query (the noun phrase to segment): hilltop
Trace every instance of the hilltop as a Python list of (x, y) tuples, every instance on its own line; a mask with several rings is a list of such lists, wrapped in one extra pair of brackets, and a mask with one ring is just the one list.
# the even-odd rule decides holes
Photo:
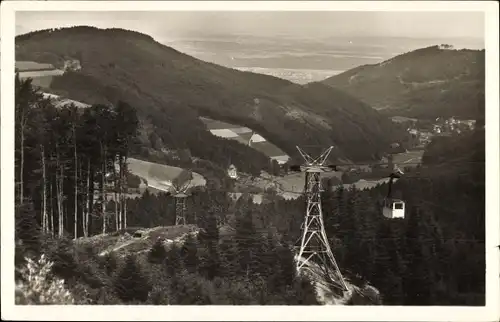
[(412, 117), (433, 119), (437, 117), (448, 117), (453, 116), (461, 118), (473, 119), (484, 116), (485, 60), (485, 50), (455, 50), (446, 45), (423, 48), (400, 55), (378, 64), (360, 66), (324, 80), (324, 84), (343, 90), (371, 105), (376, 109), (390, 115), (398, 115)]
[[(334, 156), (354, 160), (369, 159), (386, 148), (402, 133), (387, 118), (352, 96), (319, 83), (314, 83), (302, 86), (274, 77), (239, 71), (198, 60), (159, 43), (149, 36), (135, 32), (118, 29), (101, 29), (90, 27), (74, 27), (39, 31), (16, 37), (16, 60), (31, 61), (50, 64), (62, 69), (70, 62), (78, 61), (78, 69), (66, 68), (65, 74), (55, 78), (47, 91), (89, 104), (100, 103), (113, 103), (119, 98), (136, 107), (139, 111), (143, 131), (142, 135), (143, 147), (152, 148), (158, 151), (173, 150), (187, 150), (194, 157), (209, 160), (220, 166), (227, 167), (231, 161), (242, 171), (256, 172), (269, 164), (269, 159), (265, 154), (238, 143), (212, 136), (199, 118), (201, 116), (247, 127), (257, 132), (292, 157), (297, 155), (294, 145), (333, 145), (337, 147)], [(251, 165), (245, 160), (253, 160)]]

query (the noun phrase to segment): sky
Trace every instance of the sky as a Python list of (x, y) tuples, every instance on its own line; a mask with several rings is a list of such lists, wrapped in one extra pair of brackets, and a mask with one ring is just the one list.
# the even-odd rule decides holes
[(332, 37), (395, 37), (451, 39), (456, 38), (473, 38), (484, 39), (484, 12), (398, 12), (355, 11), (317, 12), (241, 12), (210, 12), (206, 11), (172, 12), (46, 12), (16, 12), (16, 34), (22, 34), (31, 31), (43, 29), (79, 25), (88, 25), (103, 28), (123, 28), (148, 34), (157, 40), (173, 40), (188, 36), (205, 36), (227, 34), (250, 34), (258, 36), (283, 36), (327, 38)]

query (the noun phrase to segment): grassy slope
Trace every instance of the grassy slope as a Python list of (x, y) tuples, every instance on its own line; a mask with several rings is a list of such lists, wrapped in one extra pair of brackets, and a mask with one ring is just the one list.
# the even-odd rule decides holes
[[(391, 122), (374, 111), (367, 105), (348, 95), (318, 83), (302, 86), (278, 78), (234, 70), (201, 61), (158, 43), (146, 35), (122, 30), (102, 30), (86, 27), (77, 27), (48, 32), (44, 31), (16, 37), (16, 60), (29, 60), (61, 66), (66, 58), (79, 59), (83, 68), (80, 72), (68, 73), (54, 81), (52, 90), (85, 103), (113, 102), (120, 97), (143, 110), (141, 117), (145, 118), (153, 108), (168, 111), (171, 116), (169, 130), (176, 139), (185, 135), (188, 124), (191, 137), (202, 137), (208, 135), (197, 116), (202, 115), (249, 127), (257, 131), (289, 154), (296, 154), (294, 146), (298, 144), (334, 144), (338, 147), (337, 154), (355, 159), (367, 158), (384, 148), (397, 136)], [(260, 100), (256, 108), (255, 98)], [(352, 145), (353, 141), (364, 145)]]
[(457, 116), (465, 118), (474, 118), (484, 115), (484, 72), (485, 68), (484, 51), (472, 50), (444, 50), (436, 46), (417, 50), (398, 56), (379, 64), (360, 66), (322, 81), (327, 85), (344, 90), (361, 99), (376, 108), (385, 110), (388, 114), (424, 118), (434, 118), (440, 116)]
[[(138, 176), (147, 180), (148, 185), (155, 189), (167, 191), (169, 190), (169, 185), (165, 182), (171, 182), (182, 173), (183, 169), (176, 167), (155, 163), (145, 161), (133, 158), (127, 159), (130, 172)], [(200, 174), (193, 172), (193, 178), (190, 182), (190, 186), (204, 186), (207, 182)]]
[[(239, 135), (237, 136), (229, 138), (243, 144), (248, 145), (248, 142), (254, 133), (254, 132), (247, 128), (243, 127), (237, 125), (224, 122), (207, 118), (200, 118), (209, 130), (229, 130)], [(253, 142), (251, 147), (263, 153), (269, 157), (282, 156), (286, 154), (275, 145), (271, 143), (266, 140), (262, 142)]]

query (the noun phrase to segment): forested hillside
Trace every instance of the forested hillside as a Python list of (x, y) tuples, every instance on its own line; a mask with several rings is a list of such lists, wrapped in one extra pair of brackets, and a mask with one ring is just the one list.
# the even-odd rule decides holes
[[(140, 304), (318, 304), (315, 291), (308, 280), (296, 275), (292, 247), (300, 235), (300, 227), (304, 216), (305, 198), (287, 201), (270, 192), (262, 205), (253, 204), (246, 196), (233, 203), (224, 191), (197, 189), (188, 203), (188, 218), (200, 228), (200, 233), (187, 239), (182, 246), (166, 247), (159, 241), (146, 252), (129, 251), (124, 258), (115, 253), (100, 256), (91, 243), (71, 241), (76, 223), (77, 237), (95, 235), (103, 232), (103, 213), (108, 213), (110, 221), (106, 231), (123, 234), (121, 227), (154, 227), (174, 223), (174, 200), (167, 194), (152, 195), (148, 193), (136, 199), (125, 199), (128, 186), (120, 175), (126, 168), (111, 177), (103, 176), (105, 168), (112, 172), (113, 157), (126, 157), (136, 130), (133, 109), (124, 102), (114, 108), (98, 105), (79, 112), (69, 108), (57, 110), (33, 91), (28, 82), (16, 81), (16, 257), (19, 303)], [(480, 129), (470, 137), (451, 138), (452, 142), (436, 142), (429, 145), (422, 168), (409, 173), (395, 184), (395, 195), (407, 201), (406, 219), (390, 221), (381, 215), (379, 205), (388, 188), (384, 185), (368, 191), (329, 189), (323, 193), (325, 224), (333, 251), (344, 274), (360, 287), (367, 281), (381, 291), (383, 305), (484, 305), (485, 267), (484, 228), (484, 130)], [(39, 267), (33, 263), (30, 271), (22, 270), (26, 263), (23, 257), (44, 254)], [(88, 207), (90, 184), (95, 182), (98, 202), (90, 212)], [(114, 201), (102, 202), (107, 182), (109, 195), (122, 194)], [(352, 304), (376, 304), (373, 299), (354, 299)], [(442, 145), (455, 145), (455, 155), (449, 155)], [(218, 226), (218, 217), (224, 217), (225, 226)], [(46, 274), (51, 262), (53, 276)], [(96, 142), (93, 137), (105, 138)], [(62, 278), (63, 284), (54, 283)]]
[[(166, 249), (159, 239), (149, 253), (131, 253), (125, 258), (99, 254), (91, 241), (111, 235), (126, 236), (132, 227), (151, 227), (174, 224), (175, 218), (173, 197), (168, 194), (161, 194), (157, 197), (147, 193), (138, 199), (129, 199), (132, 186), (137, 186), (136, 179), (128, 174), (127, 159), (137, 137), (138, 123), (135, 109), (121, 100), (116, 106), (96, 104), (84, 110), (72, 106), (57, 108), (31, 85), (31, 80), (22, 81), (16, 76), (16, 128), (15, 198), (16, 202), (15, 222), (16, 256), (16, 304), (120, 304), (124, 303), (173, 304), (318, 304), (314, 290), (309, 281), (296, 275), (292, 250), (272, 234), (257, 232), (252, 224), (252, 203), (245, 198), (230, 211), (237, 213), (235, 224), (237, 234), (223, 243), (219, 237), (218, 217), (225, 216), (232, 202), (225, 194), (211, 190), (195, 190), (187, 218), (202, 230), (195, 238), (188, 238), (181, 248)], [(255, 262), (258, 253), (262, 262)], [(219, 252), (224, 246), (227, 252)]]
[[(138, 97), (146, 96), (115, 96), (111, 105), (109, 100), (97, 101), (88, 109), (56, 108), (27, 82), (16, 78), (15, 111), (16, 162), (15, 167), (16, 278), (19, 298), (17, 303), (76, 304), (318, 304), (317, 294), (308, 279), (297, 276), (293, 260), (293, 248), (299, 236), (305, 210), (305, 197), (287, 201), (271, 191), (266, 193), (262, 205), (253, 204), (246, 195), (234, 203), (227, 194), (224, 179), (195, 190), (187, 202), (189, 222), (199, 227), (199, 232), (178, 246), (165, 246), (160, 240), (144, 252), (130, 250), (123, 256), (116, 252), (101, 256), (90, 242), (102, 232), (123, 237), (132, 227), (143, 228), (171, 225), (174, 221), (174, 199), (167, 194), (152, 195), (148, 193), (134, 199), (128, 198), (138, 179), (128, 175), (126, 160), (134, 150), (140, 150), (140, 130), (161, 119), (161, 115), (180, 131), (188, 132), (189, 119), (184, 113), (197, 117), (196, 109), (162, 109), (162, 103), (151, 109), (145, 109)], [(408, 173), (394, 184), (394, 195), (406, 201), (406, 219), (390, 221), (381, 215), (380, 204), (387, 191), (386, 185), (365, 191), (328, 188), (323, 194), (324, 221), (331, 246), (342, 272), (358, 286), (367, 281), (381, 291), (381, 300), (354, 298), (351, 304), (418, 305), (485, 305), (485, 237), (484, 128), (479, 127), (471, 134), (435, 139), (425, 150), (422, 166)], [(331, 90), (323, 84), (311, 84), (304, 87), (291, 87), (285, 92), (299, 102), (308, 99), (319, 104), (330, 97)], [(224, 169), (208, 166), (202, 161), (195, 164), (210, 170), (214, 178), (225, 177)], [(351, 118), (337, 119), (344, 123), (354, 119), (362, 122), (362, 104), (358, 110), (349, 111)], [(362, 136), (343, 138), (352, 145), (368, 149)], [(156, 129), (161, 139), (174, 141), (176, 132), (160, 131), (161, 122)], [(222, 153), (231, 146), (228, 140), (221, 140), (217, 152)], [(204, 132), (193, 130), (198, 136), (197, 146), (204, 144)], [(350, 96), (338, 92), (339, 101), (350, 101)], [(147, 122), (143, 111), (157, 111)], [(35, 261), (27, 265), (25, 257), (34, 257)], [(87, 37), (88, 29), (81, 30), (81, 37)], [(89, 77), (78, 73), (69, 74), (78, 77)], [(245, 161), (245, 152), (238, 155)], [(38, 266), (35, 262), (43, 254)]]
[(379, 64), (367, 65), (357, 67), (322, 81), (327, 85), (344, 90), (384, 113), (390, 115), (397, 115), (428, 119), (453, 116), (466, 119), (475, 119), (484, 117), (485, 67), (485, 52), (477, 50), (455, 50), (438, 46), (420, 49), (400, 55)]
[(154, 41), (151, 37), (134, 32), (117, 29), (100, 29), (88, 27), (76, 27), (57, 30), (38, 31), (16, 37), (16, 59), (50, 63), (57, 67), (62, 67), (67, 59), (77, 59), (82, 68), (54, 79), (50, 91), (90, 104), (114, 102), (119, 98), (136, 107), (143, 126), (142, 139), (145, 147), (153, 145), (158, 149), (188, 150), (192, 156), (212, 161), (225, 168), (232, 162), (242, 171), (251, 172), (270, 166), (264, 155), (249, 148), (212, 137), (205, 129), (198, 116), (204, 116), (252, 128), (292, 157), (297, 154), (295, 146), (305, 144), (334, 145), (338, 148), (333, 154), (355, 160), (370, 159), (375, 153), (383, 151), (392, 141), (400, 139), (402, 133), (387, 119), (353, 97), (320, 84), (312, 84), (304, 87), (278, 78), (234, 70), (198, 60)]
[[(97, 233), (109, 231), (109, 225), (114, 226), (113, 230), (123, 229), (126, 225), (126, 213), (125, 199), (128, 192), (128, 178), (127, 159), (132, 146), (137, 143), (138, 121), (135, 109), (126, 103), (121, 101), (114, 107), (107, 105), (96, 105), (82, 110), (72, 106), (57, 108), (32, 87), (30, 79), (23, 81), (16, 77), (16, 132), (16, 161), (15, 165), (16, 195), (17, 204), (21, 207), (32, 203), (43, 232), (62, 237), (66, 234), (76, 237), (81, 236), (89, 236)], [(111, 196), (115, 202), (114, 216), (105, 208)]]
[[(316, 304), (313, 291), (307, 282), (296, 277), (290, 248), (300, 234), (300, 225), (304, 215), (304, 199), (289, 201), (269, 196), (273, 202), (260, 206), (249, 203), (242, 199), (233, 207), (226, 210), (235, 231), (226, 235), (217, 229), (215, 215), (219, 209), (214, 195), (207, 193), (189, 206), (203, 220), (198, 223), (205, 230), (182, 247), (166, 248), (160, 244), (154, 246), (149, 253), (137, 254), (131, 253), (125, 258), (111, 254), (101, 258), (89, 247), (75, 248), (70, 241), (49, 239), (43, 243), (41, 249), (55, 265), (54, 272), (67, 280), (66, 284), (80, 303), (116, 304), (120, 303), (221, 304)], [(385, 187), (363, 192), (352, 190), (326, 191), (323, 196), (326, 229), (335, 255), (344, 274), (360, 285), (365, 279), (381, 291), (383, 305), (484, 305), (485, 278), (484, 217), (484, 187), (467, 176), (453, 178), (424, 178), (399, 181), (395, 191), (407, 201), (407, 220), (393, 221), (383, 218), (376, 206), (387, 191)], [(128, 200), (130, 212), (129, 223), (154, 225), (166, 222), (164, 207), (174, 202), (166, 195), (146, 195), (139, 199)]]

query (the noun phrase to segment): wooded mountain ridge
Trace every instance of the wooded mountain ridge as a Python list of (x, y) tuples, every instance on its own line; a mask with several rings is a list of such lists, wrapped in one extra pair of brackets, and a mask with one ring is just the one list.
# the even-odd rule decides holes
[(363, 65), (326, 79), (323, 83), (349, 93), (382, 112), (389, 115), (399, 115), (418, 118), (434, 119), (438, 117), (454, 117), (473, 119), (484, 117), (485, 67), (485, 50), (455, 50), (446, 45), (423, 48), (402, 54), (378, 64)]
[[(157, 147), (172, 150), (188, 149), (192, 156), (212, 161), (226, 168), (231, 161), (239, 168), (248, 168), (248, 160), (257, 160), (256, 163), (269, 163), (264, 155), (248, 147), (237, 145), (227, 148), (227, 140), (213, 137), (205, 128), (197, 116), (204, 116), (250, 127), (293, 157), (297, 155), (295, 145), (306, 145), (337, 146), (332, 156), (358, 160), (373, 159), (375, 154), (382, 152), (394, 141), (401, 137), (404, 132), (384, 116), (350, 95), (320, 83), (313, 83), (303, 86), (270, 76), (238, 71), (196, 59), (157, 42), (149, 36), (121, 29), (101, 29), (90, 27), (74, 27), (39, 31), (16, 37), (16, 60), (29, 60), (61, 67), (68, 60), (78, 60), (82, 68), (78, 71), (69, 71), (54, 80), (49, 91), (89, 104), (102, 103), (115, 103), (119, 98), (137, 108), (142, 125), (142, 138), (145, 146), (151, 147), (148, 137), (152, 132), (159, 136), (161, 140)], [(226, 149), (224, 155), (214, 156), (211, 151), (221, 150), (223, 145)]]

